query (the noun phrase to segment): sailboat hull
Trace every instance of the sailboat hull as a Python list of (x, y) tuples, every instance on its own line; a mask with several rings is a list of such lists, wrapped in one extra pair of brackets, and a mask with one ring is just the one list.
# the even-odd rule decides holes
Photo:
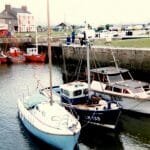
[[(56, 133), (56, 135), (53, 131), (53, 128), (50, 129), (50, 127), (49, 127), (49, 131), (45, 132), (47, 131), (40, 130), (40, 129), (36, 127), (36, 122), (30, 113), (30, 112), (21, 106), (24, 106), (20, 103), (22, 102), (18, 102), (18, 111), (19, 117), (21, 121), (27, 130), (33, 135), (37, 138), (53, 147), (57, 148), (55, 149), (66, 150), (74, 150), (74, 148), (77, 143), (80, 133), (81, 132), (79, 132), (72, 134), (62, 134), (64, 133), (60, 131), (59, 130), (57, 131), (61, 133)], [(51, 130), (52, 130), (51, 134), (50, 131)]]
[[(58, 149), (69, 150), (73, 150), (75, 146), (75, 145), (77, 142), (79, 135), (80, 134), (76, 134), (76, 136), (71, 136), (68, 138), (67, 136), (61, 135), (57, 136), (59, 135), (55, 135), (42, 132), (33, 126), (25, 119), (21, 119), (21, 120), (23, 124), (29, 132), (35, 136), (37, 138), (50, 145)], [(57, 144), (57, 148), (56, 146)]]

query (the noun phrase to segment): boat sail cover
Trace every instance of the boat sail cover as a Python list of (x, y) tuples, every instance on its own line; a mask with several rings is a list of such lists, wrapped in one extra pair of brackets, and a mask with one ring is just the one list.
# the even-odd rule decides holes
[(25, 108), (28, 109), (32, 108), (38, 104), (40, 104), (40, 103), (48, 101), (48, 98), (39, 93), (37, 93), (35, 94), (29, 98), (25, 99), (24, 104)]

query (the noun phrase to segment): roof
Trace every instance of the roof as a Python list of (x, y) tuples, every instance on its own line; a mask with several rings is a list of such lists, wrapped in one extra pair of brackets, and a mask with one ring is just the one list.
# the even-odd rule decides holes
[(10, 8), (10, 10), (9, 11), (5, 9), (6, 10), (3, 10), (0, 14), (0, 18), (11, 19), (16, 19), (17, 17), (17, 13), (25, 13), (32, 14), (30, 12), (21, 8), (12, 8), (14, 7)]
[(73, 92), (73, 91), (78, 90), (79, 90), (83, 89), (88, 88), (88, 84), (84, 82), (76, 81), (68, 83), (67, 83), (60, 86), (61, 88), (61, 89)]
[(122, 73), (127, 72), (130, 70), (123, 68), (118, 68), (118, 69), (115, 67), (100, 67), (102, 68), (91, 69), (90, 71), (94, 73), (106, 74), (105, 75), (107, 74), (110, 75)]
[(24, 10), (20, 8), (12, 8), (10, 12), (8, 12), (14, 16), (17, 16), (17, 13), (25, 13), (32, 14), (28, 11)]
[(61, 26), (66, 27), (67, 25), (66, 24), (62, 22), (63, 23), (61, 23), (56, 26)]

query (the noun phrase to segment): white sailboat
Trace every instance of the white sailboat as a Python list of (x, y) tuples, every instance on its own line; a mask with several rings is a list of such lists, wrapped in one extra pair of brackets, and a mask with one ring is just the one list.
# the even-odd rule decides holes
[[(21, 121), (28, 131), (36, 137), (50, 145), (58, 149), (63, 150), (73, 150), (75, 146), (76, 145), (80, 134), (81, 126), (78, 120), (72, 115), (64, 108), (57, 103), (56, 104), (56, 99), (57, 99), (56, 95), (52, 94), (51, 89), (50, 92), (46, 93), (42, 92), (37, 92), (31, 96), (24, 99), (19, 99), (18, 102), (18, 107), (19, 117)], [(49, 29), (48, 32), (48, 39), (49, 59), (50, 79), (50, 90), (52, 86), (51, 65), (51, 59), (50, 36)], [(49, 22), (49, 10), (48, 13), (48, 27), (50, 27)], [(47, 6), (49, 6), (49, 1), (47, 0)]]

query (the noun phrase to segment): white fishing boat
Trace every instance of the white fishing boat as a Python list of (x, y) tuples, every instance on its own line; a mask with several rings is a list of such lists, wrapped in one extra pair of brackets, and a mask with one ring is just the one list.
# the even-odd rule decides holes
[[(48, 90), (50, 91), (47, 93), (38, 91), (31, 96), (21, 99), (18, 100), (18, 107), (19, 117), (21, 121), (28, 131), (32, 134), (37, 138), (50, 145), (58, 149), (63, 150), (74, 150), (75, 145), (77, 144), (78, 140), (80, 134), (81, 126), (78, 120), (70, 113), (63, 107), (56, 102), (60, 99), (54, 94), (52, 94), (52, 90)], [(51, 65), (51, 58), (50, 37), (50, 33), (48, 33), (48, 39), (49, 59), (50, 80), (50, 89), (52, 88)], [(50, 27), (49, 22), (49, 14), (48, 17), (48, 27)], [(48, 2), (47, 6), (49, 6), (49, 1), (46, 2)], [(48, 28), (48, 31), (50, 31), (50, 28)]]
[(95, 91), (96, 92), (101, 93), (101, 96), (106, 99), (113, 99), (119, 102), (122, 106), (124, 110), (128, 110), (141, 113), (150, 115), (150, 85), (149, 83), (140, 81), (134, 80), (128, 69), (123, 68), (119, 68), (114, 56), (113, 51), (112, 53), (115, 64), (115, 66), (108, 67), (104, 67), (93, 69), (91, 69), (92, 82), (91, 83), (91, 90)]

